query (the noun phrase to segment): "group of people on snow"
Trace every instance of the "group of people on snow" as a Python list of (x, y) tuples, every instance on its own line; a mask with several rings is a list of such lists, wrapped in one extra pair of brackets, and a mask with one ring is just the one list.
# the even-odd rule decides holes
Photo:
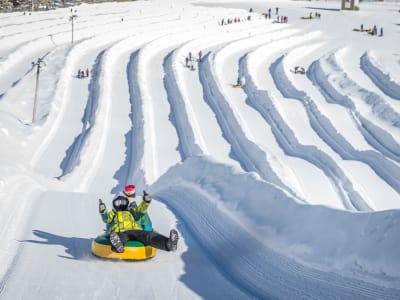
[(303, 74), (301, 75), (305, 74), (305, 70), (304, 67), (296, 66), (294, 68), (294, 73), (297, 74)]
[[(365, 29), (364, 26), (364, 24), (361, 24), (360, 27), (360, 29), (354, 29), (355, 31), (366, 32), (372, 35), (377, 36), (378, 34), (378, 30), (376, 25), (374, 25), (372, 29), (370, 28)], [(379, 36), (383, 36), (383, 27), (381, 27), (380, 30)]]
[(315, 18), (321, 19), (319, 18), (321, 18), (321, 14), (319, 12), (315, 12)]
[(313, 18), (313, 14), (314, 13), (310, 12), (309, 17), (309, 19), (317, 18), (316, 19), (318, 18), (319, 20), (321, 18), (321, 14), (319, 12), (315, 12), (314, 16)]
[[(271, 19), (272, 12), (272, 8), (268, 8), (267, 12), (264, 14), (266, 19)], [(275, 15), (278, 15), (279, 9), (279, 7), (275, 7)]]
[(228, 18), (227, 19), (223, 18), (218, 22), (218, 25), (227, 25), (237, 23), (243, 22), (247, 20), (247, 21), (251, 21), (251, 15), (246, 16), (248, 17), (242, 18), (238, 17)]
[[(373, 35), (376, 35), (374, 36), (378, 35), (378, 32), (377, 27), (378, 26), (374, 25), (370, 33)], [(380, 31), (380, 32), (379, 36), (383, 36), (383, 29), (381, 26)]]
[(277, 17), (276, 21), (273, 22), (277, 23), (288, 23), (288, 16), (277, 16)]
[[(288, 23), (288, 16), (280, 16), (278, 15), (279, 9), (277, 6), (275, 9), (276, 19), (272, 22), (277, 23)], [(271, 19), (272, 11), (272, 10), (273, 9), (269, 8), (266, 13), (263, 13), (266, 19)]]
[(191, 70), (195, 70), (194, 62), (195, 64), (196, 60), (197, 62), (201, 62), (203, 53), (202, 53), (201, 49), (198, 53), (198, 57), (197, 59), (192, 56), (192, 52), (190, 50), (187, 56), (185, 58), (185, 66)]
[(78, 69), (77, 78), (81, 79), (82, 78), (89, 77), (90, 73), (89, 69), (87, 67), (85, 71), (81, 69)]
[(109, 233), (111, 246), (111, 250), (118, 253), (123, 253), (125, 244), (130, 240), (138, 241), (142, 243), (146, 246), (152, 246), (158, 249), (169, 251), (176, 251), (179, 237), (178, 233), (174, 228), (170, 232), (169, 237), (164, 236), (153, 230), (152, 223), (147, 211), (152, 199), (148, 192), (143, 191), (142, 202), (138, 205), (136, 201), (135, 185), (131, 184), (125, 187), (122, 193), (117, 194), (112, 201), (113, 209), (109, 211), (101, 199), (99, 199), (99, 212), (104, 223), (106, 223), (106, 231)]

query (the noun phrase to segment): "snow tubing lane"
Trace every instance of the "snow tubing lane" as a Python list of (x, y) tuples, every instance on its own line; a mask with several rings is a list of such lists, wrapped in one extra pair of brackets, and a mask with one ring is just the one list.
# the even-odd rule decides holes
[(149, 259), (155, 256), (156, 252), (156, 248), (149, 246), (144, 246), (144, 244), (138, 241), (128, 241), (125, 245), (123, 253), (119, 253), (111, 251), (111, 244), (108, 235), (104, 234), (97, 237), (92, 243), (91, 247), (92, 253), (96, 256), (108, 259), (134, 260), (144, 260)]

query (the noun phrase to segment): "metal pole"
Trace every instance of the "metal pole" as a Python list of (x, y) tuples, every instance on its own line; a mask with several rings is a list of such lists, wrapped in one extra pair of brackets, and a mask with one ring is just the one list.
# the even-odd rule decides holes
[(34, 102), (33, 110), (32, 123), (35, 123), (36, 119), (37, 98), (39, 83), (39, 77), (41, 65), (41, 64), (45, 62), (40, 58), (39, 57), (37, 63), (32, 63), (32, 64), (37, 66), (36, 81), (35, 91)]
[(74, 42), (74, 17), (72, 17), (72, 45)]
[(71, 15), (69, 19), (72, 23), (72, 45), (74, 42), (74, 19), (78, 17), (76, 16), (78, 15), (75, 14)]

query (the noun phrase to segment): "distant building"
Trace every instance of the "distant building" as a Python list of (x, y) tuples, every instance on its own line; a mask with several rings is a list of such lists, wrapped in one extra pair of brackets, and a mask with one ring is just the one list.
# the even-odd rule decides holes
[(359, 0), (341, 0), (341, 9), (344, 10), (358, 10), (359, 8)]

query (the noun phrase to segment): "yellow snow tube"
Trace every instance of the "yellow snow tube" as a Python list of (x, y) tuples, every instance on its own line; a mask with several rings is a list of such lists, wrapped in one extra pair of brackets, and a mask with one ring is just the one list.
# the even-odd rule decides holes
[(156, 252), (156, 248), (150, 246), (146, 246), (142, 243), (138, 241), (128, 241), (125, 245), (123, 253), (118, 253), (111, 250), (111, 246), (108, 234), (104, 234), (97, 237), (92, 243), (91, 247), (92, 253), (96, 256), (108, 259), (136, 260), (144, 260), (149, 259), (155, 256)]

